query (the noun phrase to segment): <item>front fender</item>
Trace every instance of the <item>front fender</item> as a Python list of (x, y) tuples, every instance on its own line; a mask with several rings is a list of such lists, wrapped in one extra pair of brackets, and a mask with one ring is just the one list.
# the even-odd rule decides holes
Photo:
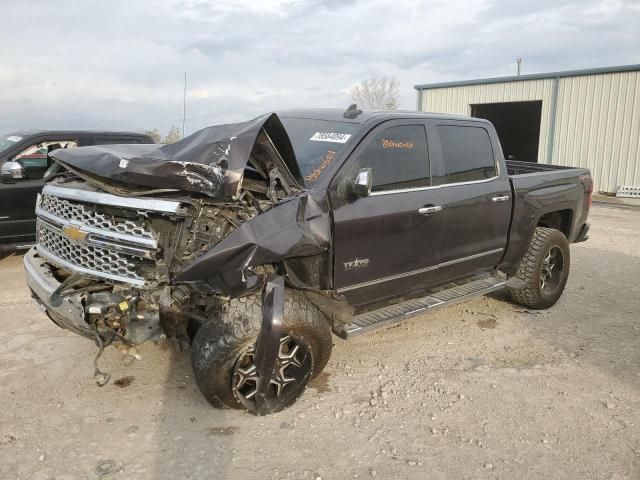
[(174, 278), (174, 283), (206, 282), (224, 294), (235, 295), (239, 292), (259, 286), (255, 285), (256, 280), (247, 269), (260, 265), (277, 263), (290, 258), (317, 255), (328, 250), (331, 239), (331, 224), (329, 204), (325, 191), (304, 192), (299, 196), (288, 199), (243, 224), (204, 255), (188, 266)]

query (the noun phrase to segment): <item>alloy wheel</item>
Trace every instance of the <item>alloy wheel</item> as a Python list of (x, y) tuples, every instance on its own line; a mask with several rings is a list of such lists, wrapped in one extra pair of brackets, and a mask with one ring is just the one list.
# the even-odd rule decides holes
[(542, 262), (540, 273), (540, 287), (542, 292), (547, 293), (553, 292), (558, 286), (562, 278), (564, 267), (564, 259), (562, 251), (558, 246), (552, 246), (547, 252)]
[[(312, 370), (312, 359), (308, 344), (302, 340), (290, 334), (281, 336), (278, 356), (269, 383), (266, 400), (271, 407), (279, 409), (290, 404), (302, 390)], [(258, 380), (258, 374), (254, 362), (255, 344), (252, 344), (238, 359), (234, 368), (232, 380), (232, 387), (235, 398), (246, 408), (251, 411), (256, 411), (255, 396), (257, 392)]]

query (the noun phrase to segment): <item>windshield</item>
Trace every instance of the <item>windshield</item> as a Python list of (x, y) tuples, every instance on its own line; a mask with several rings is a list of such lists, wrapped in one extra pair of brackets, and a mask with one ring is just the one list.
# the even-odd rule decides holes
[(290, 117), (281, 117), (282, 122), (289, 136), (298, 164), (306, 185), (311, 186), (321, 177), (323, 172), (333, 161), (338, 153), (343, 150), (353, 136), (361, 126), (354, 123)]
[(0, 153), (6, 150), (14, 145), (18, 142), (22, 140), (23, 137), (15, 134), (0, 134)]

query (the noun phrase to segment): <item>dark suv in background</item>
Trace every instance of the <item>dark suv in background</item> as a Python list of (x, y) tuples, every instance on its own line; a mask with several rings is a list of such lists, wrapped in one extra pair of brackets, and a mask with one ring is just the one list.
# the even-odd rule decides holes
[(35, 227), (36, 217), (34, 212), (36, 197), (44, 185), (43, 177), (51, 164), (48, 154), (56, 149), (109, 144), (146, 144), (155, 143), (149, 135), (130, 132), (76, 131), (70, 130), (51, 131), (39, 130), (29, 130), (0, 135), (0, 251), (12, 250), (30, 246), (35, 238)]

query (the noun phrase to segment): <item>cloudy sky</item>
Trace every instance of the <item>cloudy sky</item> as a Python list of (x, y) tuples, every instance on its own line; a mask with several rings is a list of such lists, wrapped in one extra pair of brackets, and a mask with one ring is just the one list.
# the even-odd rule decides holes
[(165, 132), (172, 124), (182, 125), (183, 72), (188, 72), (187, 134), (208, 125), (245, 119), (266, 112), (289, 107), (326, 106), (345, 107), (350, 101), (349, 91), (361, 78), (395, 76), (401, 85), (400, 108), (415, 109), (414, 84), (515, 74), (515, 58), (523, 57), (523, 73), (530, 73), (640, 63), (640, 0), (424, 0), (210, 0), (0, 0), (0, 132), (26, 128), (92, 128), (141, 130), (156, 127)]

